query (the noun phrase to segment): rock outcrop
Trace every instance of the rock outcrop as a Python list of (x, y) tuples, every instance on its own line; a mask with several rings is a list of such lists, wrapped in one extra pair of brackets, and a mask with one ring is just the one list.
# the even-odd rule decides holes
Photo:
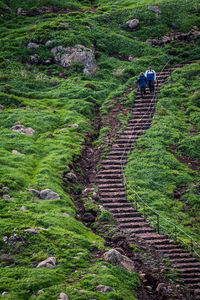
[(12, 128), (13, 131), (23, 134), (29, 135), (33, 135), (35, 132), (35, 130), (29, 127), (28, 128), (23, 125), (16, 124), (18, 125), (14, 125)]
[(92, 50), (82, 45), (76, 45), (73, 47), (69, 47), (57, 46), (52, 49), (51, 50), (54, 56), (55, 62), (61, 65), (62, 67), (69, 68), (71, 67), (73, 63), (76, 63), (84, 65), (84, 68), (83, 73), (89, 75), (93, 74), (97, 71), (97, 67), (95, 58), (94, 53)]
[(44, 267), (49, 268), (54, 268), (56, 265), (56, 258), (54, 257), (49, 257), (49, 258), (39, 263), (36, 268), (40, 268)]
[(103, 254), (103, 256), (104, 260), (114, 265), (125, 269), (129, 271), (135, 271), (135, 269), (133, 261), (126, 256), (121, 254), (121, 253), (114, 249), (111, 249)]
[(128, 21), (127, 20), (126, 25), (131, 29), (132, 29), (136, 28), (139, 24), (139, 20), (137, 19), (133, 19)]
[(55, 192), (50, 189), (47, 189), (40, 191), (33, 189), (29, 189), (29, 193), (30, 192), (34, 194), (38, 197), (44, 200), (53, 200), (60, 199), (60, 196)]
[(115, 291), (112, 287), (103, 285), (98, 285), (96, 289), (97, 289), (98, 292), (106, 293), (109, 292), (115, 292)]
[(175, 32), (174, 32), (167, 34), (160, 39), (147, 39), (146, 42), (148, 44), (151, 46), (164, 46), (172, 41), (185, 42), (194, 43), (199, 37), (200, 39), (200, 31), (198, 30), (193, 29), (187, 33)]

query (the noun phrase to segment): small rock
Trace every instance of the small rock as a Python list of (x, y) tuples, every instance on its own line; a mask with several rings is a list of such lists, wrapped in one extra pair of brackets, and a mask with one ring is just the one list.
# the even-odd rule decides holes
[(0, 111), (4, 110), (4, 106), (0, 104)]
[(34, 64), (37, 64), (39, 61), (39, 55), (37, 54), (33, 54), (35, 55), (31, 55), (30, 58), (30, 62)]
[(12, 128), (13, 131), (23, 134), (29, 135), (33, 135), (35, 132), (36, 131), (29, 127), (30, 128), (28, 128), (23, 125), (16, 124), (18, 125), (14, 125)]
[(74, 173), (70, 172), (66, 174), (65, 177), (71, 181), (73, 182), (77, 181), (77, 177)]
[(43, 61), (43, 64), (48, 65), (50, 65), (52, 63), (52, 59), (50, 58), (48, 59)]
[(115, 290), (111, 287), (110, 286), (98, 285), (96, 289), (97, 289), (98, 292), (103, 292), (101, 293), (110, 292), (115, 292)]
[(64, 293), (60, 293), (58, 300), (69, 300), (68, 296)]
[(49, 257), (49, 258), (39, 263), (36, 268), (46, 267), (47, 268), (54, 268), (56, 265), (56, 258), (54, 257)]
[(145, 287), (148, 289), (146, 290), (152, 291), (152, 287), (150, 286)]
[(23, 231), (30, 233), (37, 234), (41, 233), (35, 228), (31, 228), (30, 229), (26, 229)]
[(3, 191), (6, 192), (10, 189), (9, 188), (5, 186), (5, 187), (2, 188)]
[(23, 8), (18, 8), (17, 11), (17, 15), (19, 16), (23, 15), (23, 11), (24, 13)]
[(10, 195), (6, 194), (5, 193), (2, 197), (4, 198), (2, 199), (11, 199)]
[(70, 217), (71, 216), (67, 213), (62, 213), (62, 215), (66, 217)]
[(148, 6), (148, 9), (155, 12), (155, 13), (160, 14), (162, 13), (161, 9), (157, 6)]
[(69, 23), (66, 22), (62, 22), (64, 23), (59, 24), (65, 27), (69, 27)]
[(39, 295), (44, 293), (45, 292), (41, 289), (42, 290), (38, 290), (37, 294)]
[(164, 283), (159, 283), (156, 289), (156, 290), (158, 293), (160, 292), (164, 293), (162, 292), (166, 292), (167, 289), (166, 288)]
[(135, 271), (134, 264), (132, 260), (127, 257), (128, 256), (123, 255), (116, 250), (115, 249), (111, 249), (103, 254), (103, 256), (104, 260), (109, 262), (110, 263), (114, 265), (125, 269), (131, 271)]
[(38, 44), (33, 42), (29, 42), (27, 46), (28, 49), (38, 49), (39, 47), (39, 45)]
[(99, 196), (97, 192), (93, 192), (93, 194), (92, 194), (94, 199), (97, 200), (99, 199)]
[(22, 206), (21, 208), (20, 206), (20, 211), (26, 211), (28, 209), (24, 206)]
[(51, 47), (53, 42), (50, 40), (48, 40), (45, 44), (45, 46), (50, 47)]
[(9, 292), (5, 291), (2, 293), (2, 295), (3, 297), (9, 295)]
[(139, 60), (139, 57), (135, 57), (134, 56), (133, 61), (135, 61)]
[(67, 126), (70, 128), (76, 128), (80, 126), (77, 124), (72, 124)]
[(9, 237), (5, 236), (3, 237), (3, 241), (6, 245), (14, 247), (12, 246), (15, 246), (20, 243), (24, 243), (25, 241), (24, 237), (21, 236), (17, 234), (13, 234), (15, 235)]
[(139, 24), (139, 20), (137, 19), (133, 19), (128, 21), (127, 20), (126, 25), (131, 29), (132, 29), (136, 28)]
[(21, 155), (25, 155), (20, 152), (16, 150), (12, 150), (12, 154)]
[(46, 190), (42, 190), (40, 193), (40, 198), (44, 200), (53, 200), (60, 199), (60, 196), (55, 192), (49, 189), (44, 189)]
[(40, 191), (33, 189), (29, 189), (28, 191), (34, 194), (38, 197), (40, 196)]

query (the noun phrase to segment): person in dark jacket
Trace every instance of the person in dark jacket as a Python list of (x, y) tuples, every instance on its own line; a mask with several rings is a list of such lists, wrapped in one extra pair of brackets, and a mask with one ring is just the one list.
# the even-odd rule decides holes
[(145, 75), (147, 79), (147, 84), (149, 88), (150, 92), (150, 93), (154, 93), (154, 85), (156, 78), (156, 72), (153, 70), (152, 69), (150, 66), (149, 68), (145, 73)]
[(145, 73), (141, 72), (139, 78), (138, 76), (137, 81), (139, 84), (141, 97), (144, 98), (144, 96), (146, 93), (146, 89), (147, 79), (144, 74)]

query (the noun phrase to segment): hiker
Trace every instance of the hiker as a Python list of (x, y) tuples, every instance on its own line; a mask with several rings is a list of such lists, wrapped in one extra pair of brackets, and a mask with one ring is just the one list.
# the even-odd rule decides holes
[(146, 89), (147, 79), (144, 74), (145, 73), (141, 72), (139, 77), (137, 78), (137, 82), (139, 83), (141, 98), (144, 98), (144, 96), (146, 93)]
[(147, 84), (149, 88), (150, 92), (150, 93), (154, 93), (154, 85), (156, 78), (156, 72), (153, 70), (152, 69), (150, 66), (149, 68), (145, 73), (145, 75), (147, 79)]

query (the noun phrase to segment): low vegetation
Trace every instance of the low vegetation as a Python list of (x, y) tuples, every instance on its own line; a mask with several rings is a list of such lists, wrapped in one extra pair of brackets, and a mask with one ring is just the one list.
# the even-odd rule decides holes
[[(170, 60), (171, 65), (199, 58), (200, 40), (198, 39), (193, 43), (175, 41), (162, 48), (149, 46), (145, 41), (150, 38), (158, 38), (173, 30), (187, 32), (195, 26), (200, 26), (199, 5), (198, 1), (157, 1), (162, 12), (159, 16), (148, 9), (149, 1), (94, 1), (40, 0), (32, 1), (20, 1), (2, 0), (0, 4), (0, 47), (1, 51), (0, 62), (0, 169), (0, 204), (1, 208), (0, 257), (0, 292), (8, 292), (7, 299), (53, 300), (58, 299), (60, 292), (66, 293), (70, 299), (86, 300), (91, 299), (128, 300), (137, 298), (138, 275), (122, 270), (107, 263), (95, 256), (95, 251), (105, 249), (103, 237), (97, 236), (76, 218), (77, 209), (73, 198), (70, 194), (70, 182), (63, 181), (63, 173), (72, 172), (72, 166), (80, 156), (85, 144), (95, 132), (95, 123), (99, 114), (108, 113), (107, 105), (114, 97), (122, 95), (124, 91), (134, 83), (139, 72), (146, 69), (150, 64), (158, 71)], [(181, 222), (189, 234), (198, 240), (198, 214), (199, 173), (178, 160), (184, 155), (196, 160), (200, 159), (197, 153), (199, 138), (197, 132), (192, 132), (199, 129), (198, 107), (199, 103), (198, 81), (199, 63), (192, 66), (173, 73), (173, 82), (162, 89), (153, 127), (138, 142), (138, 149), (134, 150), (126, 172), (132, 185), (143, 199), (177, 223)], [(73, 46), (79, 43), (94, 50), (98, 71), (91, 76), (83, 74), (83, 66), (75, 63), (69, 68), (64, 68), (55, 63), (49, 47), (45, 43), (50, 40), (53, 46)], [(43, 200), (28, 191), (30, 188), (39, 190), (50, 189), (59, 194), (60, 200)], [(49, 257), (56, 257), (56, 268), (36, 268), (37, 264)], [(14, 125), (23, 125), (34, 129), (35, 133), (31, 136), (11, 130)], [(138, 18), (140, 22), (138, 29), (130, 30), (125, 23), (132, 18)], [(110, 286), (115, 290), (111, 293), (98, 293), (96, 287), (101, 284)], [(111, 219), (107, 211), (98, 212), (98, 221)], [(101, 145), (103, 138), (110, 128), (103, 128), (95, 145)], [(134, 100), (134, 92), (121, 101), (130, 107)], [(20, 241), (11, 245), (5, 243), (6, 238), (20, 237)], [(34, 42), (40, 45), (38, 49), (27, 49), (28, 42)], [(174, 196), (176, 191), (184, 185), (184, 191), (178, 200)], [(31, 12), (31, 15), (17, 15), (18, 8)], [(42, 13), (39, 9), (43, 7), (55, 7), (47, 13)], [(37, 54), (39, 58), (37, 63), (31, 63), (30, 57)], [(34, 227), (40, 232), (36, 234), (23, 231)], [(77, 184), (76, 191), (79, 195), (84, 187)], [(22, 154), (13, 154), (14, 149)], [(123, 116), (119, 116), (119, 120), (124, 120)]]

